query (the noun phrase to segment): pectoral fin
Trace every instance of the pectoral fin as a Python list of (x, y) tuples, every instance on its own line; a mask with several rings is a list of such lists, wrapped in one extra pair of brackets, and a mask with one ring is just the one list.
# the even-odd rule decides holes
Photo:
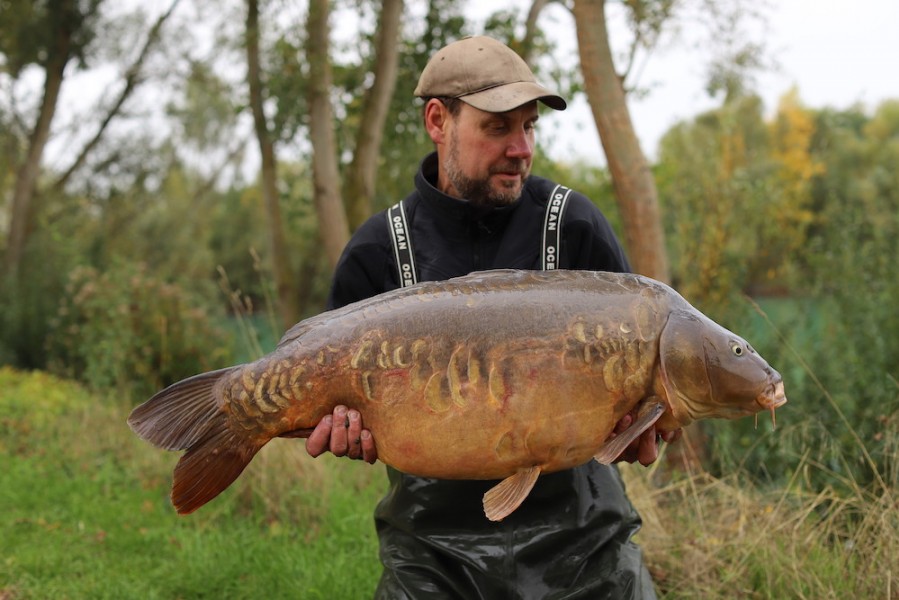
[(484, 494), (483, 503), (485, 514), (490, 521), (500, 521), (517, 509), (528, 495), (535, 484), (541, 472), (540, 467), (536, 466), (520, 470), (513, 475), (503, 480)]
[(660, 401), (645, 401), (640, 408), (636, 420), (626, 429), (604, 444), (594, 456), (595, 460), (603, 464), (610, 464), (635, 440), (648, 429), (661, 417), (665, 410), (665, 405)]

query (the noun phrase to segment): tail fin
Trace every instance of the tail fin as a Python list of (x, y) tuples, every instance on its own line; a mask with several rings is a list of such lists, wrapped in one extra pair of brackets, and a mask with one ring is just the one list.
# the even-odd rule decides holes
[(216, 383), (237, 366), (192, 376), (159, 392), (146, 402), (134, 409), (128, 419), (128, 424), (139, 437), (167, 450), (187, 450), (175, 468), (171, 499), (179, 514), (187, 514), (196, 510), (227, 488), (241, 473), (261, 447), (257, 442), (236, 434), (229, 426), (227, 414), (221, 410)]
[(203, 436), (220, 409), (220, 401), (216, 394), (214, 386), (219, 379), (238, 367), (230, 367), (193, 376), (172, 385), (159, 392), (132, 411), (127, 421), (132, 430), (141, 438), (161, 448), (169, 450), (182, 450), (190, 448)]
[(179, 514), (188, 514), (196, 510), (214, 498), (228, 487), (242, 472), (262, 446), (245, 437), (240, 437), (229, 427), (225, 413), (219, 413), (203, 439), (189, 449), (180, 459), (175, 469), (171, 497), (172, 502)]

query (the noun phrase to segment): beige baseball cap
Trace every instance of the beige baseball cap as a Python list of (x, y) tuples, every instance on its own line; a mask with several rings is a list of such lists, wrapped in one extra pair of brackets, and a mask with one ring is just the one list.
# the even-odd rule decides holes
[(507, 112), (534, 100), (539, 100), (554, 110), (563, 110), (568, 106), (564, 99), (536, 82), (535, 77), (526, 63), (517, 53), (503, 43), (486, 36), (465, 37), (447, 45), (432, 56), (422, 72), (414, 95), (421, 98), (440, 97), (457, 98), (476, 108), (488, 112)]

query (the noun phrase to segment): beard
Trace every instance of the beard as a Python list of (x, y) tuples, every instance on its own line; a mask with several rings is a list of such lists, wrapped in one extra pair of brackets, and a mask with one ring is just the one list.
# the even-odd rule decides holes
[[(519, 198), (528, 175), (527, 163), (523, 160), (509, 159), (502, 163), (490, 168), (486, 177), (480, 178), (472, 178), (464, 174), (459, 167), (459, 153), (457, 140), (452, 135), (450, 148), (444, 161), (443, 168), (450, 183), (455, 189), (462, 199), (468, 200), (472, 205), (482, 208), (494, 208), (506, 206), (513, 203)], [(516, 182), (501, 180), (497, 188), (491, 185), (491, 176), (498, 173), (520, 173), (522, 181)]]

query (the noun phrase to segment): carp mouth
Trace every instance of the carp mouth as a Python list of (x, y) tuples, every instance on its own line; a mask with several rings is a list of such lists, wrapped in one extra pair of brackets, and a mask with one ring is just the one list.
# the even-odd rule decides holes
[[(772, 425), (776, 427), (775, 409), (785, 404), (787, 401), (785, 394), (784, 385), (782, 380), (778, 380), (767, 387), (765, 391), (757, 397), (756, 401), (761, 406), (762, 410), (769, 410), (771, 417)], [(758, 413), (756, 413), (756, 426), (758, 421)]]

